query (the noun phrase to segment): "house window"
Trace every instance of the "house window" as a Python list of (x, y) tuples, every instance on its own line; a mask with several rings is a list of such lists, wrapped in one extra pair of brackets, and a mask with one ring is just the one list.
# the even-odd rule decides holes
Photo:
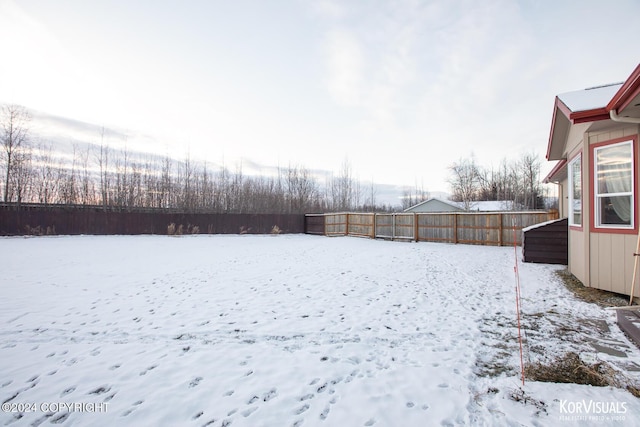
[(582, 226), (582, 171), (581, 156), (579, 153), (569, 164), (569, 219), (570, 225), (577, 226)]
[(633, 228), (634, 211), (633, 188), (633, 146), (631, 140), (603, 146), (594, 148), (594, 159), (595, 163), (594, 178), (595, 213), (596, 227), (607, 228)]

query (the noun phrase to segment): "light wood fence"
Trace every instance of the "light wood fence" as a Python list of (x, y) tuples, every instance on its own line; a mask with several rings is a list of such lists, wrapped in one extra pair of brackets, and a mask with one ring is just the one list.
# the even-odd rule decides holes
[[(559, 218), (557, 211), (545, 212), (541, 211), (509, 212), (430, 213), (347, 213), (349, 212), (307, 215), (307, 223), (315, 223), (313, 230), (307, 229), (306, 233), (330, 236), (355, 236), (396, 240), (438, 242), (503, 246), (514, 245), (522, 245), (522, 228)], [(320, 216), (324, 218), (324, 227), (322, 227)]]

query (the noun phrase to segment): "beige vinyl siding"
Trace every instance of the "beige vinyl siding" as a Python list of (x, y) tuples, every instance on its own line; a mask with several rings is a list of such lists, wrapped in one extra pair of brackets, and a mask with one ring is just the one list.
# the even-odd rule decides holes
[[(632, 235), (597, 233), (591, 233), (591, 281), (590, 286), (610, 291), (628, 295), (631, 290), (631, 282), (633, 275), (634, 259), (633, 254), (635, 250), (636, 240), (636, 236)], [(634, 294), (639, 295), (637, 288)]]
[(583, 231), (579, 231), (569, 228), (569, 245), (571, 249), (569, 251), (568, 268), (571, 273), (587, 287), (589, 283), (587, 264), (585, 262), (586, 258), (585, 247), (585, 234)]
[[(582, 283), (597, 288), (628, 295), (631, 291), (631, 281), (633, 277), (634, 259), (633, 253), (636, 251), (637, 235), (616, 233), (596, 232), (598, 233), (590, 233), (590, 252), (588, 256), (588, 265), (590, 269), (590, 280)], [(590, 145), (609, 141), (621, 138), (637, 136), (640, 132), (640, 127), (632, 124), (612, 124), (617, 127), (588, 133), (587, 137)], [(593, 171), (591, 171), (583, 182), (586, 184), (584, 190), (585, 196), (591, 194)], [(585, 230), (589, 229), (590, 219), (593, 208), (585, 206), (584, 210), (585, 216), (584, 220)], [(589, 147), (585, 147), (583, 155), (588, 161), (584, 170), (588, 171), (591, 166), (590, 158), (592, 154)], [(640, 287), (636, 286), (634, 294), (640, 296)], [(637, 197), (634, 201), (636, 209), (639, 209), (639, 201)], [(640, 183), (635, 182), (637, 196), (640, 187)], [(634, 167), (640, 166), (636, 157)], [(576, 249), (572, 245), (572, 250)]]

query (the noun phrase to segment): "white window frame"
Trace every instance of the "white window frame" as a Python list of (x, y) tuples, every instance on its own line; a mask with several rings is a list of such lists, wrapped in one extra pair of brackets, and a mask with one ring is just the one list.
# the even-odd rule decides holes
[[(569, 197), (568, 205), (569, 215), (569, 226), (582, 227), (583, 219), (583, 205), (584, 195), (582, 187), (582, 175), (583, 171), (582, 164), (582, 153), (580, 153), (570, 161), (568, 167)], [(576, 199), (574, 192), (575, 188), (574, 177), (574, 169), (577, 165), (580, 169), (579, 182), (580, 199)], [(579, 202), (579, 212), (575, 209), (576, 205), (576, 201)], [(576, 213), (579, 213), (579, 221), (576, 221)]]
[[(630, 230), (635, 228), (635, 182), (635, 163), (634, 142), (632, 139), (615, 143), (598, 146), (593, 148), (593, 158), (594, 172), (593, 176), (594, 216), (595, 220), (594, 223), (596, 228), (603, 229), (609, 229)], [(599, 171), (598, 158), (598, 152), (618, 146), (629, 145), (631, 156), (630, 160), (631, 166), (631, 182), (630, 191), (603, 193), (599, 193), (598, 178)], [(623, 197), (630, 196), (630, 224), (602, 224), (601, 199), (607, 197)]]

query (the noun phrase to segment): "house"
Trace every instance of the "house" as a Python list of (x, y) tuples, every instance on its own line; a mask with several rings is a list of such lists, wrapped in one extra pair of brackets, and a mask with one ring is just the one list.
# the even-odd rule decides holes
[[(637, 250), (640, 201), (638, 174), (639, 163), (640, 105), (640, 64), (626, 81), (557, 95), (554, 105), (546, 158), (557, 163), (544, 181), (558, 184), (559, 195), (559, 213), (561, 218), (568, 218), (568, 270), (586, 286), (597, 288), (627, 295), (631, 294), (635, 263), (634, 254)], [(634, 286), (634, 296), (640, 296), (640, 286)]]
[[(447, 201), (437, 198), (431, 198), (404, 210), (404, 212), (417, 213), (437, 213), (466, 212), (463, 202)], [(507, 211), (512, 209), (513, 203), (510, 201), (475, 201), (470, 203), (470, 207), (469, 212), (484, 212)]]

